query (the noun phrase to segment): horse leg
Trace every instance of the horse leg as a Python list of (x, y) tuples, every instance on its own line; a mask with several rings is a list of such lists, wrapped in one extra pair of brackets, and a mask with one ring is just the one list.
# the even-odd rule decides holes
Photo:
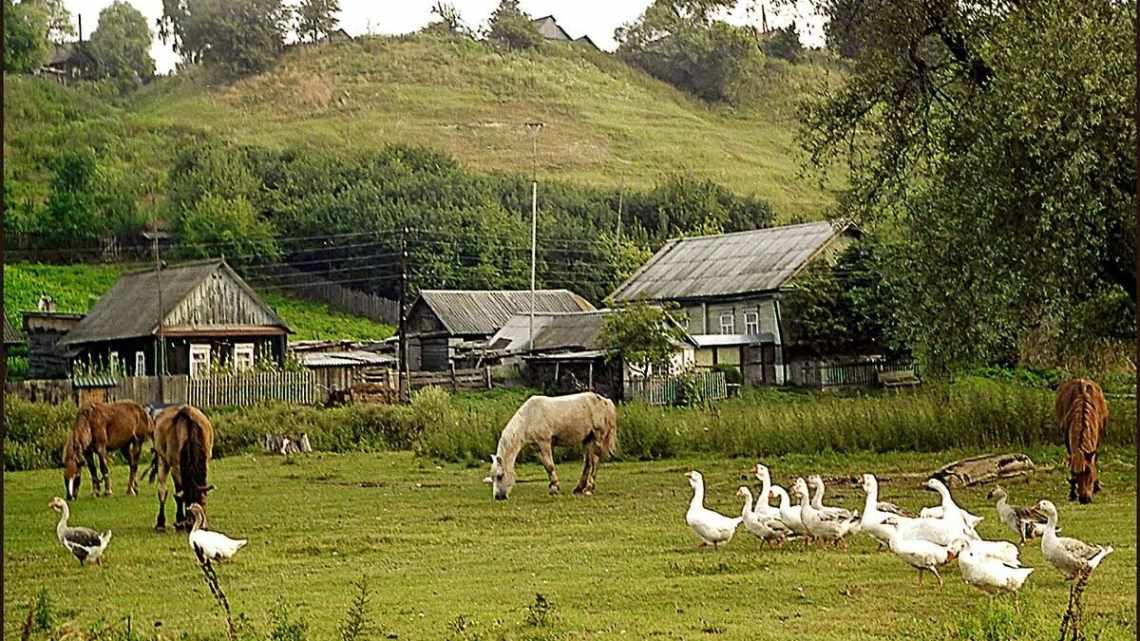
[(587, 466), (587, 472), (586, 485), (583, 494), (590, 495), (594, 494), (595, 488), (596, 476), (602, 452), (601, 446), (595, 441), (590, 443), (586, 448)]
[(83, 453), (91, 476), (92, 484), (92, 497), (98, 497), (99, 493), (100, 481), (97, 471), (95, 461), (95, 456), (93, 452), (88, 451)]
[(167, 484), (167, 478), (168, 470), (165, 464), (160, 461), (157, 462), (158, 468), (158, 485), (157, 494), (159, 502), (159, 510), (155, 528), (156, 532), (164, 532), (166, 522), (164, 509), (168, 491)]
[(174, 480), (175, 488), (176, 516), (176, 521), (175, 525), (177, 531), (188, 529), (186, 523), (186, 513), (185, 488), (183, 482), (176, 476)]
[(578, 495), (588, 493), (591, 468), (591, 456), (592, 442), (586, 442), (583, 447), (584, 453), (584, 463), (581, 477), (572, 494)]
[(142, 441), (135, 441), (128, 447), (123, 447), (123, 453), (129, 464), (130, 473), (127, 490), (127, 495), (137, 495), (138, 491), (138, 485), (137, 478), (138, 466), (141, 454)]
[(538, 451), (538, 456), (541, 463), (547, 471), (549, 479), (549, 493), (552, 495), (558, 494), (560, 490), (559, 481), (556, 468), (552, 454), (552, 445), (550, 441), (543, 441), (536, 444)]
[(112, 494), (111, 478), (109, 474), (108, 456), (105, 444), (97, 447), (96, 451), (99, 458), (101, 473), (103, 477), (104, 492), (104, 496), (111, 496)]

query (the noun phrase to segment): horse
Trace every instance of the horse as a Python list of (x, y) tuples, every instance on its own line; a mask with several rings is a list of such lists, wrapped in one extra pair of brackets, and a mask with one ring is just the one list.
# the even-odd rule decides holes
[(1101, 439), (1105, 438), (1108, 415), (1106, 400), (1099, 385), (1092, 380), (1080, 378), (1062, 383), (1058, 388), (1055, 406), (1056, 417), (1061, 427), (1069, 458), (1070, 476), (1070, 500), (1078, 500), (1082, 504), (1091, 503), (1094, 494), (1100, 491), (1100, 484), (1097, 475), (1097, 452)]
[(540, 461), (548, 473), (550, 495), (559, 493), (559, 481), (552, 453), (553, 445), (572, 446), (582, 444), (585, 450), (583, 474), (573, 494), (591, 495), (594, 491), (598, 461), (601, 457), (614, 454), (616, 450), (617, 429), (616, 410), (612, 401), (592, 392), (586, 392), (557, 397), (533, 396), (527, 399), (510, 419), (500, 436), (496, 454), (491, 457), (491, 481), (494, 500), (506, 500), (516, 479), (514, 467), (518, 453), (526, 443), (533, 443), (537, 447)]
[(95, 456), (99, 460), (105, 496), (112, 495), (111, 479), (108, 467), (108, 451), (120, 450), (129, 464), (130, 472), (126, 493), (130, 495), (137, 494), (138, 484), (136, 476), (142, 447), (146, 440), (152, 437), (152, 423), (148, 414), (139, 404), (131, 401), (120, 401), (109, 403), (94, 403), (85, 405), (79, 409), (73, 428), (63, 449), (65, 496), (70, 501), (78, 497), (81, 481), (82, 461), (86, 461), (92, 480), (92, 496), (99, 496), (100, 476), (96, 471)]
[(190, 524), (186, 517), (186, 507), (194, 503), (206, 507), (207, 493), (214, 488), (207, 484), (207, 465), (212, 456), (214, 432), (211, 422), (201, 411), (191, 405), (174, 405), (161, 410), (154, 419), (154, 447), (155, 455), (149, 473), (149, 480), (153, 483), (157, 474), (159, 485), (157, 492), (159, 507), (155, 530), (161, 532), (165, 530), (165, 503), (167, 496), (167, 473), (173, 477), (175, 487), (176, 513), (176, 530), (189, 529)]

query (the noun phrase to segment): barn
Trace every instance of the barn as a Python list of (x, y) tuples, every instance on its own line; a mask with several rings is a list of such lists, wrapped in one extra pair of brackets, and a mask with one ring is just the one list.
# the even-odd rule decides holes
[(165, 345), (166, 375), (205, 376), (213, 367), (251, 368), (259, 361), (267, 359), (280, 364), (286, 352), (289, 328), (222, 259), (210, 259), (172, 266), (159, 271), (149, 270), (125, 274), (57, 344), (69, 360), (118, 361), (130, 376), (156, 375), (160, 354), (160, 338)]
[[(487, 341), (516, 314), (529, 312), (531, 308), (531, 294), (529, 290), (422, 290), (409, 310), (407, 322), (408, 332), (408, 361), (411, 369), (441, 371), (449, 369), (458, 345), (475, 341)], [(534, 310), (536, 314), (547, 313), (592, 311), (595, 307), (580, 295), (564, 289), (534, 291)]]

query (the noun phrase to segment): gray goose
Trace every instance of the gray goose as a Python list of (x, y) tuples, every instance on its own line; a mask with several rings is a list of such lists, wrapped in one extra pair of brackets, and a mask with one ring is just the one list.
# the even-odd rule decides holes
[(995, 486), (987, 495), (987, 499), (996, 499), (996, 509), (1002, 523), (1006, 525), (1019, 536), (1019, 545), (1025, 543), (1027, 539), (1043, 536), (1048, 520), (1047, 516), (1033, 507), (1011, 505), (1007, 503), (1008, 493), (1000, 486)]
[(100, 533), (89, 528), (68, 526), (69, 508), (67, 504), (62, 498), (54, 497), (48, 506), (62, 514), (56, 530), (59, 542), (77, 558), (81, 566), (90, 561), (101, 565), (101, 557), (111, 539), (112, 534), (110, 530)]

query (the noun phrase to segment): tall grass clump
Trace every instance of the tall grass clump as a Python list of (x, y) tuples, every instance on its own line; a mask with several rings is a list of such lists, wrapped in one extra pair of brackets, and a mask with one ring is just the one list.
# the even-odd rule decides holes
[(5, 409), (7, 429), (4, 457), (5, 469), (11, 471), (29, 470), (60, 465), (62, 461), (62, 450), (75, 420), (77, 408), (70, 404), (57, 405), (30, 402), (9, 394), (5, 399)]
[(451, 396), (440, 388), (428, 387), (412, 395), (412, 413), (423, 423), (423, 430), (414, 449), (418, 455), (474, 466), (484, 463), (488, 456), (495, 451), (499, 435), (511, 417), (526, 397), (515, 394), (494, 394), (468, 398)]

